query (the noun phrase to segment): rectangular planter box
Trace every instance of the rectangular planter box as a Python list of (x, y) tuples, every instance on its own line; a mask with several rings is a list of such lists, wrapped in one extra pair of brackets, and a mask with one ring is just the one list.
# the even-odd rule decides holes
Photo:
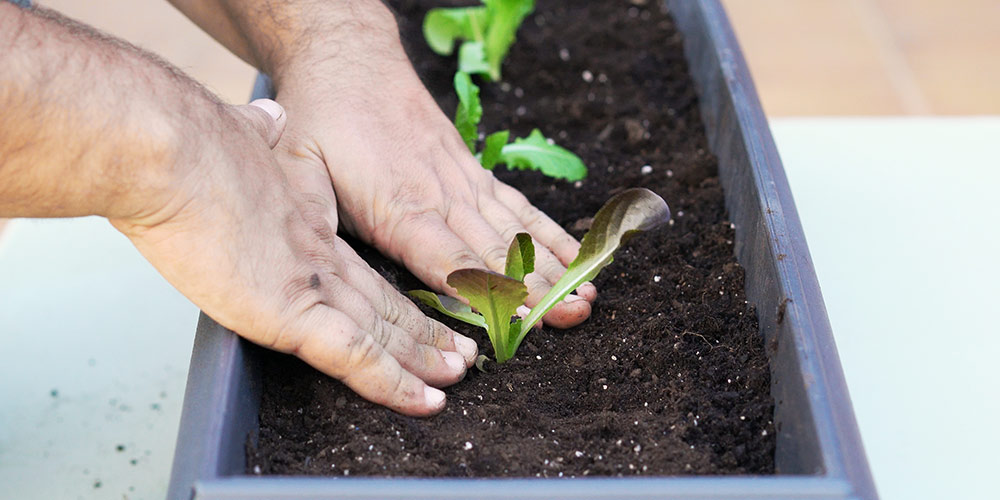
[(864, 453), (821, 294), (789, 187), (746, 65), (719, 0), (668, 0), (671, 11), (685, 38), (685, 51), (698, 91), (710, 146), (717, 159), (731, 219), (736, 225), (736, 250), (738, 260), (746, 270), (747, 299), (755, 306), (770, 361), (776, 425), (776, 475), (765, 476), (545, 479), (463, 479), (260, 477), (245, 474), (245, 445), (256, 433), (261, 389), (260, 350), (202, 315), (197, 332), (168, 496), (169, 500), (286, 499), (670, 499), (873, 499), (877, 497)]

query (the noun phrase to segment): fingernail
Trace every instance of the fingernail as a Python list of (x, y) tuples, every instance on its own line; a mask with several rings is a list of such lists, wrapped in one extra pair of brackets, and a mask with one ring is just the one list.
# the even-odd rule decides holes
[(577, 295), (572, 294), (568, 294), (563, 300), (564, 302), (569, 304), (572, 303), (580, 301), (584, 301), (585, 299)]
[(582, 283), (577, 289), (577, 292), (580, 292), (581, 289), (584, 289), (596, 291), (596, 288), (590, 281)]
[(447, 365), (455, 372), (463, 373), (466, 369), (466, 365), (465, 358), (460, 354), (456, 352), (442, 351), (442, 355)]
[(454, 337), (454, 341), (457, 351), (463, 356), (466, 361), (473, 361), (476, 357), (478, 353), (478, 347), (475, 341), (462, 335), (456, 334)]
[(445, 401), (445, 392), (429, 386), (425, 386), (425, 401), (429, 407), (436, 409), (443, 408)]
[(522, 305), (518, 307), (517, 306), (516, 312), (520, 318), (525, 318), (530, 314), (531, 310), (526, 306)]
[(248, 104), (261, 108), (271, 116), (273, 120), (277, 122), (284, 114), (284, 110), (282, 106), (276, 102), (270, 99), (256, 99)]

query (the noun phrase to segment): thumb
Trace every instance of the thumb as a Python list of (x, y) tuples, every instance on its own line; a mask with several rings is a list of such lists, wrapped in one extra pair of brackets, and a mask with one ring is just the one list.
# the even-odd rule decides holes
[(287, 118), (284, 108), (276, 102), (270, 99), (257, 99), (246, 105), (236, 106), (236, 110), (246, 118), (249, 125), (260, 134), (261, 138), (265, 140), (272, 149), (277, 144), (284, 130)]

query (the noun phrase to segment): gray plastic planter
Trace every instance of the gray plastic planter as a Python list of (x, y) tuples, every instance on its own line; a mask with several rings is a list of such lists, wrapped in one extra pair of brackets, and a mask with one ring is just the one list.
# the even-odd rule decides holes
[(198, 327), (168, 496), (169, 500), (284, 499), (683, 499), (875, 499), (876, 494), (857, 428), (826, 312), (791, 193), (745, 62), (719, 0), (667, 0), (685, 37), (686, 53), (698, 88), (711, 149), (718, 156), (727, 207), (736, 226), (736, 252), (746, 271), (747, 296), (758, 311), (761, 329), (770, 357), (777, 435), (776, 456), (777, 476), (544, 479), (432, 479), (267, 477), (246, 476), (244, 446), (256, 432), (260, 393), (259, 348), (245, 342), (203, 315)]

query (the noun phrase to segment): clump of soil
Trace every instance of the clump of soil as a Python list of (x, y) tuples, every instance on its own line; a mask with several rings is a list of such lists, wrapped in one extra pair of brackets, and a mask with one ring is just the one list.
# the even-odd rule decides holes
[[(658, 2), (595, 0), (584, 2), (539, 1), (536, 13), (527, 19), (505, 65), (503, 83), (483, 85), (484, 132), (510, 128), (520, 137), (536, 127), (582, 157), (591, 170), (586, 180), (575, 184), (551, 180), (533, 172), (495, 172), (579, 238), (587, 221), (613, 193), (640, 185), (661, 194), (672, 207), (673, 223), (632, 240), (595, 282), (600, 292), (591, 320), (567, 332), (547, 328), (530, 334), (513, 360), (486, 374), (471, 370), (465, 380), (447, 390), (449, 402), (443, 413), (427, 420), (406, 417), (366, 402), (341, 385), (292, 358), (274, 354), (267, 358), (258, 444), (248, 447), (248, 472), (270, 474), (491, 477), (496, 476), (556, 477), (703, 474), (771, 474), (774, 470), (773, 401), (769, 394), (769, 370), (754, 311), (745, 303), (743, 270), (734, 259), (732, 226), (727, 219), (715, 158), (709, 153), (693, 87), (683, 55), (681, 36)], [(418, 72), (450, 116), (455, 105), (451, 83), (455, 61), (432, 54), (421, 39), (420, 23), (426, 10), (445, 1), (398, 0), (387, 2), (397, 10), (403, 35)], [(369, 249), (361, 249), (362, 256), (401, 290), (426, 288), (409, 274)], [(460, 323), (445, 322), (478, 341), (483, 353), (492, 353), (484, 332)]]

